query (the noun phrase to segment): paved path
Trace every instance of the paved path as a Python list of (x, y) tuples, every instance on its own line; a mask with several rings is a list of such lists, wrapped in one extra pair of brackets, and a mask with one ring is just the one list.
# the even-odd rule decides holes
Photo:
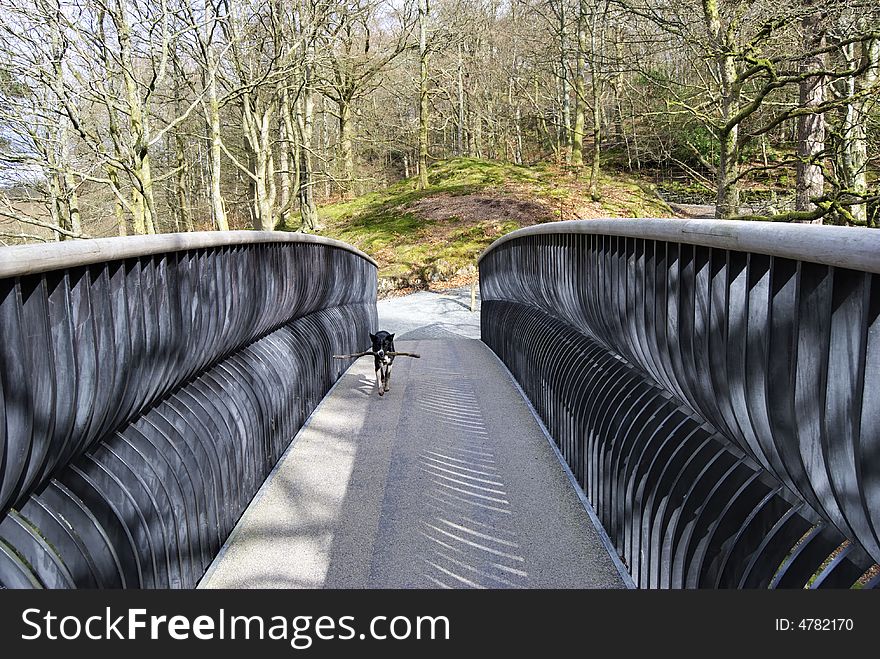
[(476, 312), (470, 312), (471, 294), (469, 286), (439, 293), (424, 291), (402, 297), (379, 301), (377, 305), (379, 317), (379, 329), (395, 333), (397, 339), (406, 340), (471, 338), (480, 339), (479, 291), (477, 291), (477, 303)]
[(715, 206), (702, 204), (682, 204), (669, 202), (669, 205), (678, 216), (690, 219), (713, 219), (715, 216)]
[(368, 359), (355, 362), (324, 401), (270, 476), (202, 581), (201, 587), (356, 588), (507, 587), (623, 587), (619, 574), (536, 421), (500, 363), (481, 342), (474, 340), (428, 340), (400, 341), (397, 348), (421, 353), (422, 359), (397, 359), (390, 393), (378, 398)]

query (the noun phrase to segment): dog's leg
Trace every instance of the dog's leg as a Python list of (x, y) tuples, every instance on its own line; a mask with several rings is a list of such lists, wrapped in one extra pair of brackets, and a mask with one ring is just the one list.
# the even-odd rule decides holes
[(385, 374), (384, 381), (384, 385), (385, 391), (390, 391), (390, 380), (392, 368), (392, 364), (389, 364), (386, 369)]
[(378, 392), (379, 396), (384, 396), (383, 381), (381, 368), (376, 370), (376, 376)]

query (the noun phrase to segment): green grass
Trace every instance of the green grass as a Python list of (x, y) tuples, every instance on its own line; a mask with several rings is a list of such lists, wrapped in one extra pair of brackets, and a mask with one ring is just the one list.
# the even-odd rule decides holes
[(471, 158), (456, 158), (439, 162), (429, 168), (428, 180), (430, 186), (442, 189), (449, 187), (454, 188), (484, 188), (488, 186), (500, 186), (509, 182), (532, 183), (540, 182), (542, 178), (547, 176), (551, 173), (546, 164), (540, 164), (530, 167)]
[(453, 195), (462, 195), (475, 193), (492, 186), (500, 186), (508, 182), (539, 183), (541, 176), (548, 177), (550, 173), (540, 167), (531, 168), (470, 158), (456, 158), (440, 162), (430, 167), (428, 177), (429, 187), (423, 190), (417, 188), (418, 181), (416, 177), (405, 179), (382, 190), (369, 193), (352, 200), (344, 201), (324, 206), (320, 210), (321, 219), (331, 225), (347, 221), (355, 228), (373, 223), (393, 222), (401, 207), (426, 197), (441, 193)]
[(450, 231), (442, 241), (411, 242), (405, 241), (395, 246), (393, 262), (383, 267), (379, 276), (403, 278), (415, 277), (427, 282), (433, 275), (443, 279), (470, 265), (475, 265), (477, 256), (494, 240), (504, 234), (519, 228), (519, 223), (509, 221), (502, 224), (499, 231), (487, 222), (480, 222), (464, 228)]
[[(583, 172), (579, 178), (550, 163), (523, 166), (470, 158), (455, 158), (435, 163), (428, 171), (428, 189), (418, 190), (416, 178), (405, 179), (384, 189), (321, 207), (319, 211), (323, 234), (353, 244), (377, 259), (380, 265), (380, 277), (394, 277), (401, 281), (443, 279), (474, 264), (480, 252), (498, 237), (523, 225), (555, 219), (575, 217), (575, 209), (582, 205), (587, 183)], [(655, 216), (669, 213), (654, 196), (631, 177), (604, 175), (600, 181), (603, 192), (601, 202), (590, 202), (590, 216)], [(476, 194), (490, 195), (499, 201), (500, 211), (494, 216), (491, 207), (483, 207), (481, 217), (463, 217), (452, 212), (444, 217), (442, 207), (445, 198)], [(534, 217), (521, 213), (512, 217), (503, 210), (507, 199), (514, 205), (523, 201), (536, 202), (543, 213)], [(441, 208), (438, 220), (421, 216), (412, 204), (430, 197), (437, 197), (435, 206)]]

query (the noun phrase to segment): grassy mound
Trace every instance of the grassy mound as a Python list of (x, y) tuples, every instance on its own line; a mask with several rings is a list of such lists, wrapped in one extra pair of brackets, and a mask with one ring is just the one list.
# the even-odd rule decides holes
[(589, 199), (586, 178), (544, 163), (528, 167), (468, 158), (457, 158), (436, 163), (429, 170), (429, 188), (417, 190), (417, 179), (411, 178), (352, 200), (326, 205), (319, 210), (324, 235), (353, 244), (375, 258), (380, 265), (380, 284), (382, 288), (427, 287), (443, 282), (461, 285), (475, 276), (476, 259), (482, 250), (498, 237), (521, 227), (555, 220), (597, 217), (641, 217), (669, 215), (669, 209), (652, 193), (643, 189), (635, 179), (618, 175), (603, 177), (600, 183), (601, 198), (599, 202)]

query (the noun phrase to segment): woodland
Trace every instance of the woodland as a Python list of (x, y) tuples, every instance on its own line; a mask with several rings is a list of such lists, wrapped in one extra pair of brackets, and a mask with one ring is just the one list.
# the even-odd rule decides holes
[[(245, 229), (323, 232), (341, 216), (332, 209), (397, 185), (415, 194), (436, 184), (431, 173), (447, 163), (501, 163), (515, 175), (542, 166), (542, 175), (577, 182), (587, 200), (602, 203), (605, 181), (622, 176), (654, 195), (711, 205), (715, 218), (880, 226), (880, 2), (857, 0), (0, 0), (0, 239), (4, 244), (181, 231)], [(554, 218), (580, 216), (561, 207)]]

